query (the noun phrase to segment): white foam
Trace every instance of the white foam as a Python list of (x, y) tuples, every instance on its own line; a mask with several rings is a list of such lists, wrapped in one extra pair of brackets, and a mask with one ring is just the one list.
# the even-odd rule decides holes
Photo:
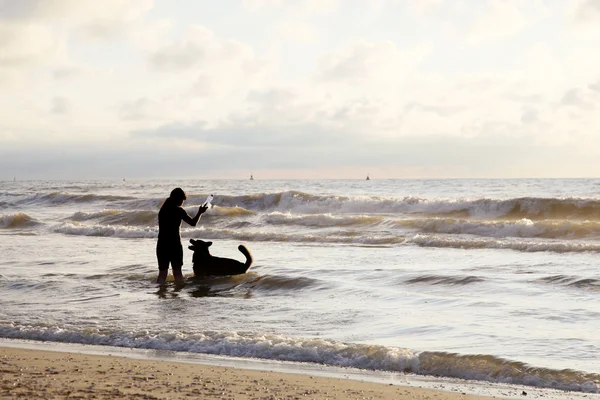
[(600, 244), (596, 243), (568, 242), (546, 241), (522, 240), (517, 241), (508, 239), (478, 238), (474, 237), (467, 238), (463, 237), (451, 237), (432, 235), (423, 235), (419, 234), (407, 239), (407, 242), (416, 244), (420, 246), (473, 249), (485, 248), (494, 249), (508, 249), (529, 252), (549, 251), (562, 253), (573, 252), (600, 252)]
[(85, 225), (74, 222), (75, 223), (65, 222), (52, 228), (53, 232), (71, 235), (92, 236), (108, 237), (131, 238), (154, 238), (158, 237), (158, 227), (147, 227), (143, 228), (139, 227), (115, 226), (99, 225)]
[[(489, 356), (463, 356), (446, 353), (418, 353), (408, 349), (365, 344), (352, 344), (318, 338), (296, 338), (273, 334), (207, 331), (194, 333), (141, 331), (133, 332), (104, 331), (100, 329), (90, 329), (82, 330), (43, 326), (20, 326), (5, 322), (0, 325), (0, 337), (8, 338), (112, 346), (130, 348), (163, 350), (275, 360), (314, 363), (331, 366), (347, 367), (371, 370), (403, 372), (499, 382), (599, 393), (600, 375), (570, 371), (556, 371), (525, 366), (519, 363), (511, 363)], [(502, 373), (495, 372), (498, 366), (502, 366)]]

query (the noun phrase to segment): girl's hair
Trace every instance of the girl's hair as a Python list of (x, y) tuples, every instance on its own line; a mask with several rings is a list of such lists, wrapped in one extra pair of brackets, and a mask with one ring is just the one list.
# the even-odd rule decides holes
[(170, 199), (172, 199), (176, 201), (181, 200), (185, 200), (188, 198), (187, 197), (184, 191), (180, 188), (176, 188), (172, 190), (170, 194)]

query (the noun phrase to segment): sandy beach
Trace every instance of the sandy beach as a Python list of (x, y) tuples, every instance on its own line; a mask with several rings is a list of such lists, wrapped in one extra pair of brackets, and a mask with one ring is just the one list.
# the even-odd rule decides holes
[(235, 368), (165, 361), (143, 360), (114, 356), (93, 355), (4, 347), (0, 347), (0, 398), (53, 399), (119, 399), (123, 398), (144, 399), (187, 399), (191, 398), (218, 399), (399, 399), (473, 400), (490, 398), (458, 393), (337, 378), (318, 377), (299, 374), (260, 371)]

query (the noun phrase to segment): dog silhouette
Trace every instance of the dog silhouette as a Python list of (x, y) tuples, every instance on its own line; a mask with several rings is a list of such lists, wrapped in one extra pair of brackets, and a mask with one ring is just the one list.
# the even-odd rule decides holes
[(238, 249), (246, 258), (245, 264), (234, 259), (211, 256), (209, 249), (213, 242), (190, 239), (191, 244), (188, 248), (194, 252), (192, 259), (193, 265), (193, 270), (195, 275), (200, 277), (207, 276), (221, 276), (243, 274), (249, 269), (253, 262), (252, 256), (247, 248), (243, 245), (239, 245)]

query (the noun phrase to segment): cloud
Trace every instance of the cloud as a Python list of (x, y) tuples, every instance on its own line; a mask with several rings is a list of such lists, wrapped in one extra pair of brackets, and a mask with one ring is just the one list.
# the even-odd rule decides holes
[(307, 24), (300, 22), (291, 21), (282, 23), (277, 26), (276, 31), (278, 35), (285, 38), (290, 41), (307, 44), (316, 42), (317, 35), (314, 29)]
[(320, 90), (315, 86), (305, 85), (300, 87), (276, 87), (266, 90), (253, 90), (248, 95), (246, 112), (240, 120), (250, 121), (254, 124), (277, 127), (302, 126), (311, 126), (313, 130), (324, 132), (328, 130), (345, 131), (349, 136), (370, 131), (373, 135), (384, 135), (397, 122), (396, 109), (390, 107), (384, 100), (374, 97), (346, 94), (342, 96), (333, 96)]
[(55, 36), (51, 30), (45, 26), (37, 24), (20, 24), (0, 22), (0, 67), (9, 68), (17, 68), (41, 65), (47, 64), (62, 57), (65, 50), (65, 44)]
[(242, 2), (244, 6), (252, 8), (274, 7), (278, 7), (282, 6), (285, 2), (284, 0), (243, 0)]
[(419, 14), (424, 15), (432, 13), (436, 11), (442, 4), (445, 0), (411, 0), (410, 3), (411, 8)]
[(286, 107), (297, 98), (297, 94), (293, 91), (289, 89), (277, 88), (272, 88), (272, 89), (261, 91), (251, 91), (246, 98), (251, 102), (259, 103), (261, 107), (265, 107), (272, 109)]
[(430, 112), (442, 117), (453, 115), (460, 112), (466, 108), (463, 106), (439, 105), (425, 105), (414, 101), (410, 102), (404, 106), (404, 112), (410, 112), (416, 109), (426, 112)]
[(521, 122), (524, 124), (534, 124), (539, 122), (539, 111), (535, 109), (530, 108), (526, 109), (525, 109), (521, 117)]
[[(157, 71), (168, 72), (193, 71), (200, 72), (231, 72), (232, 69), (245, 71), (249, 74), (262, 70), (262, 60), (258, 60), (252, 47), (235, 40), (223, 40), (215, 36), (208, 28), (201, 26), (193, 26), (186, 31), (182, 38), (161, 47), (150, 55), (149, 62), (152, 68)], [(235, 79), (235, 75), (230, 78)]]
[(597, 101), (600, 97), (598, 94), (593, 91), (593, 87), (588, 88), (573, 88), (567, 91), (561, 99), (560, 104), (564, 106), (570, 106), (582, 109), (586, 109), (588, 110), (594, 108)]
[(472, 1), (413, 0), (408, 3), (409, 9), (419, 18), (421, 23), (430, 22), (428, 28), (441, 33), (443, 41), (450, 41), (464, 42), (471, 45), (479, 45), (512, 38), (522, 33), (539, 21), (549, 17), (551, 13), (543, 0), (494, 0)]
[(574, 19), (576, 23), (584, 24), (588, 24), (600, 21), (600, 0), (580, 0), (577, 4), (574, 13)]
[(119, 111), (120, 118), (124, 120), (130, 120), (134, 121), (152, 119), (157, 117), (160, 113), (162, 109), (158, 102), (145, 98), (140, 98), (135, 101), (123, 104), (120, 108)]
[(132, 35), (139, 30), (149, 31), (145, 25), (141, 23), (141, 19), (152, 6), (152, 0), (108, 0), (100, 2), (83, 2), (76, 0), (22, 0), (18, 1), (0, 0), (0, 68), (11, 68), (17, 72), (17, 79), (26, 80), (28, 71), (23, 68), (54, 68), (54, 77), (59, 79), (75, 75), (86, 70), (100, 70), (96, 67), (87, 67), (71, 61), (69, 51), (84, 38), (115, 37), (119, 35)]
[(469, 41), (474, 44), (478, 44), (486, 41), (500, 39), (514, 35), (520, 32), (528, 25), (528, 21), (520, 9), (509, 1), (503, 0), (491, 0), (488, 2), (489, 10), (477, 20), (472, 27), (469, 36)]
[(254, 124), (250, 121), (229, 121), (211, 129), (205, 122), (201, 121), (193, 124), (174, 124), (162, 126), (157, 129), (133, 132), (131, 137), (138, 138), (155, 138), (164, 140), (181, 139), (202, 143), (212, 149), (218, 149), (227, 148), (234, 151), (241, 151), (248, 148), (261, 148), (266, 149), (311, 148), (334, 147), (345, 134), (333, 130), (310, 124), (298, 125), (291, 124), (278, 126), (272, 125), (260, 125)]
[(306, 1), (305, 5), (305, 9), (310, 13), (315, 14), (325, 14), (332, 13), (340, 7), (340, 0), (304, 0)]
[[(151, 24), (144, 24), (143, 17), (153, 6), (153, 0), (104, 0), (100, 2), (91, 2), (75, 0), (21, 0), (17, 1), (7, 0), (0, 0), (0, 24), (2, 21), (26, 28), (30, 24), (42, 25), (55, 35), (75, 33), (77, 40), (88, 39), (114, 39), (129, 38), (138, 42), (143, 42), (154, 36), (152, 32), (156, 27)], [(140, 30), (144, 34), (138, 34)]]
[(150, 62), (152, 66), (158, 70), (167, 71), (174, 71), (188, 69), (207, 59), (209, 51), (215, 51), (211, 47), (215, 45), (213, 34), (209, 29), (199, 26), (194, 26), (187, 31), (185, 35), (180, 41), (174, 42), (163, 47), (151, 55)]
[(79, 63), (62, 60), (61, 61), (51, 66), (50, 67), (50, 73), (53, 79), (59, 81), (75, 79), (84, 79), (97, 80), (109, 77), (114, 71), (112, 67), (104, 68), (93, 67)]
[[(101, 144), (76, 147), (68, 144), (45, 147), (43, 152), (33, 144), (26, 151), (36, 151), (41, 155), (32, 159), (24, 149), (0, 149), (0, 169), (4, 171), (20, 171), (18, 177), (30, 175), (39, 177), (71, 179), (97, 177), (109, 178), (160, 177), (198, 177), (247, 176), (248, 171), (260, 170), (286, 178), (286, 171), (325, 171), (329, 169), (360, 171), (388, 170), (387, 178), (403, 176), (400, 171), (413, 171), (413, 177), (519, 177), (531, 161), (532, 149), (536, 149), (536, 162), (549, 166), (541, 176), (565, 176), (564, 167), (552, 161), (560, 158), (564, 164), (586, 164), (598, 166), (598, 161), (590, 154), (581, 154), (569, 142), (561, 147), (541, 146), (530, 139), (508, 140), (504, 137), (451, 138), (444, 136), (422, 138), (415, 136), (384, 140), (373, 140), (367, 136), (349, 136), (346, 132), (316, 129), (309, 125), (269, 129), (261, 135), (261, 128), (238, 125), (223, 126), (215, 129), (206, 128), (202, 123), (176, 126), (162, 126), (153, 131), (139, 132), (130, 140), (123, 140), (120, 147)], [(501, 125), (487, 125), (486, 129), (510, 129), (514, 127)], [(284, 138), (292, 136), (297, 141), (290, 145)], [(208, 145), (202, 143), (193, 147), (193, 141), (208, 141)]]
[(274, 0), (243, 0), (242, 3), (244, 7), (254, 9), (288, 9), (300, 12), (305, 15), (318, 14), (326, 14), (335, 11), (340, 5), (340, 0), (302, 0), (296, 1)]
[(52, 104), (51, 111), (54, 114), (65, 114), (69, 113), (71, 106), (69, 99), (65, 97), (59, 96), (53, 98)]
[(379, 79), (386, 80), (401, 78), (403, 74), (409, 73), (420, 64), (430, 51), (430, 46), (423, 44), (419, 44), (411, 48), (402, 50), (398, 49), (395, 43), (391, 41), (372, 42), (360, 40), (338, 53), (330, 53), (321, 58), (317, 73), (319, 79), (325, 81), (336, 81), (359, 82), (365, 80)]
[(592, 90), (600, 93), (600, 80), (598, 80), (598, 82), (591, 84), (588, 87)]
[(93, 30), (95, 26), (100, 26), (116, 28), (121, 25), (137, 20), (153, 7), (153, 0), (104, 0), (100, 2), (82, 2), (78, 0), (55, 0), (51, 1), (41, 0), (21, 0), (17, 1), (7, 0), (0, 0), (0, 20), (23, 21), (60, 21), (75, 25), (79, 25)]
[(279, 66), (278, 60), (270, 56), (260, 56), (256, 54), (254, 48), (240, 41), (220, 38), (207, 28), (202, 26), (193, 26), (184, 32), (181, 37), (170, 42), (149, 53), (148, 60), (151, 72), (161, 74), (153, 79), (171, 79), (176, 87), (186, 87), (179, 96), (188, 100), (190, 104), (203, 105), (203, 112), (209, 110), (213, 111), (216, 105), (222, 105), (221, 101), (225, 102), (228, 112), (241, 104), (251, 90), (267, 86), (272, 82)]
[(52, 16), (61, 15), (71, 7), (77, 4), (73, 1), (58, 0), (51, 2), (40, 0), (22, 0), (18, 1), (6, 0), (0, 0), (0, 19), (9, 20), (24, 20), (36, 18), (42, 18)]
[[(55, 154), (44, 159), (58, 173), (62, 154), (73, 163), (70, 169), (64, 164), (64, 173), (85, 167), (89, 159), (111, 171), (111, 158), (132, 174), (138, 162), (150, 175), (194, 169), (261, 168), (313, 169), (388, 168), (462, 175), (474, 173), (500, 174), (507, 164), (531, 167), (562, 153), (565, 163), (578, 161), (566, 153), (581, 154), (598, 148), (597, 130), (589, 127), (600, 126), (600, 77), (595, 66), (600, 64), (595, 38), (570, 35), (559, 22), (566, 6), (543, 0), (503, 0), (465, 1), (426, 0), (359, 2), (349, 9), (343, 1), (246, 0), (237, 9), (213, 2), (153, 6), (152, 0), (108, 0), (104, 2), (84, 2), (77, 0), (0, 0), (0, 164), (9, 166), (6, 156), (25, 169), (29, 167), (11, 154), (25, 155), (33, 142)], [(575, 9), (594, 17), (598, 2), (577, 0)], [(544, 3), (554, 10), (548, 22)], [(151, 154), (126, 158), (138, 150)]]
[(91, 4), (86, 3), (77, 18), (85, 18), (82, 30), (89, 36), (98, 38), (110, 38), (131, 30), (132, 24), (135, 29), (135, 25), (153, 6), (153, 0), (104, 0), (101, 2), (95, 2)]

